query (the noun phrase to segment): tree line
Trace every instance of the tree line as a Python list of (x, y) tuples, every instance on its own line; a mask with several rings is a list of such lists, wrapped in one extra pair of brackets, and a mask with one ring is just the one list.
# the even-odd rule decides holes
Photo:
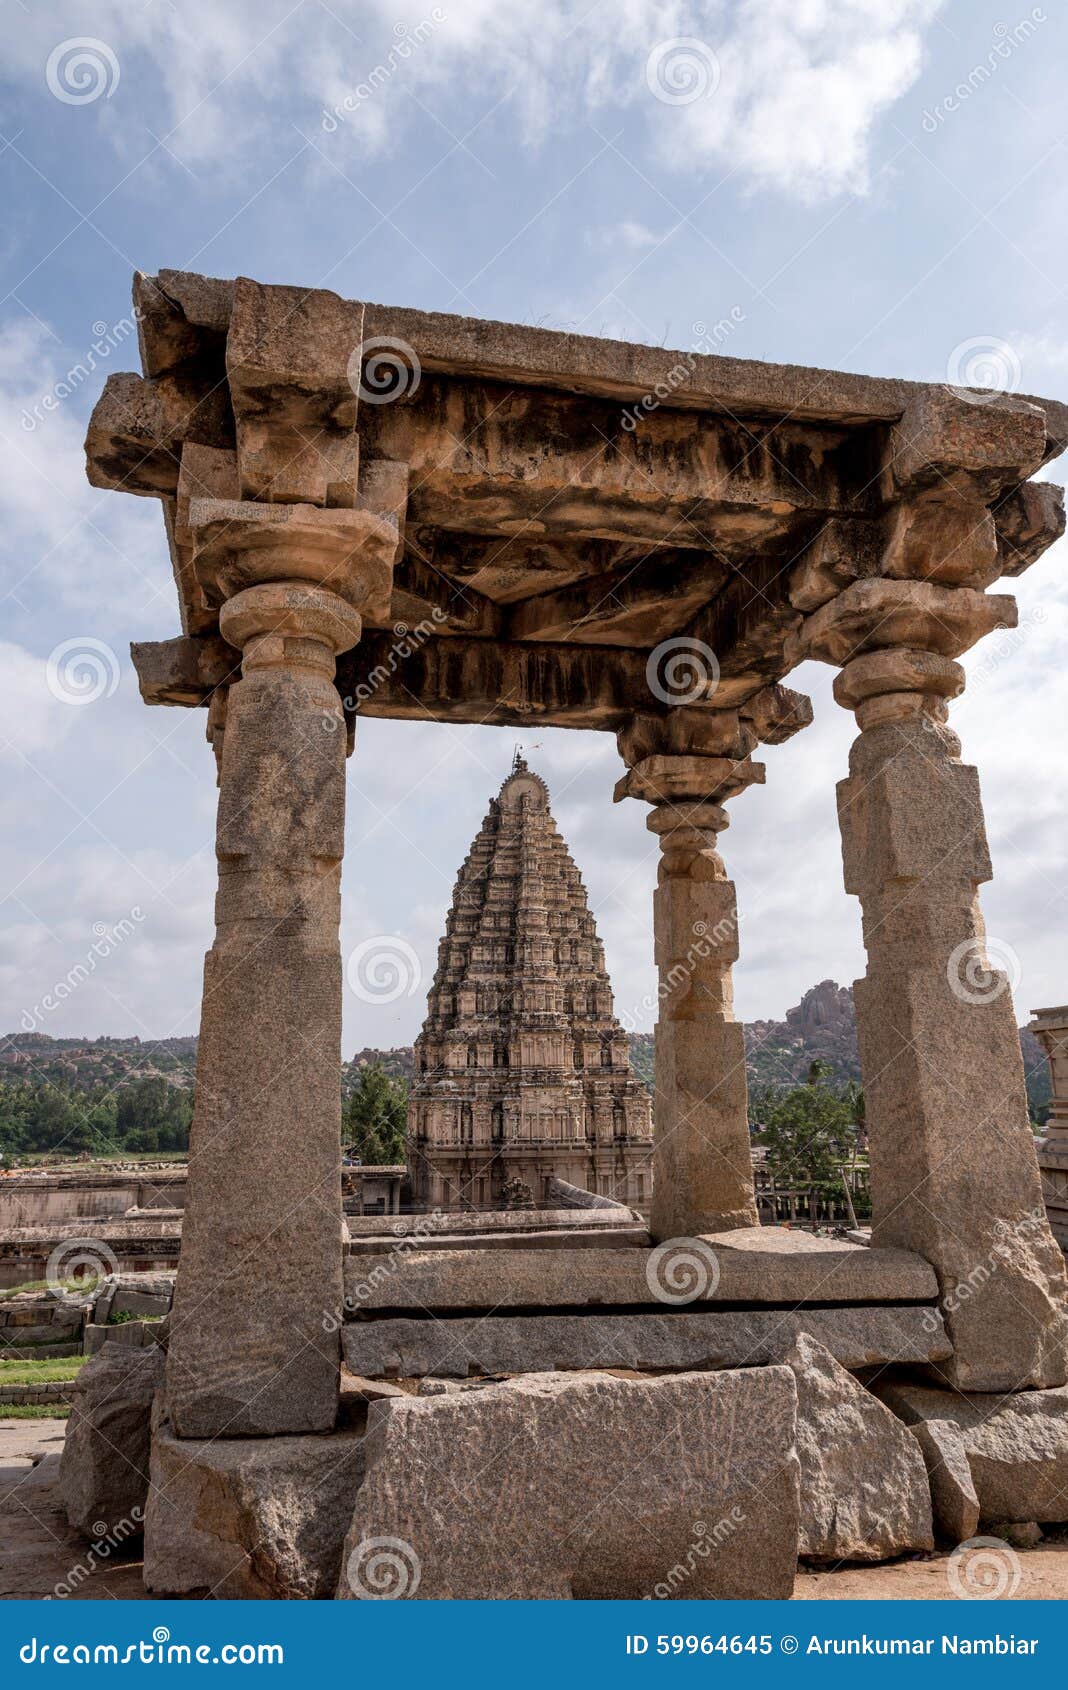
[[(0, 1152), (8, 1166), (22, 1156), (47, 1153), (102, 1156), (129, 1153), (172, 1153), (187, 1150), (193, 1107), (192, 1092), (153, 1076), (110, 1087), (104, 1084), (83, 1090), (51, 1082), (0, 1082)], [(864, 1155), (864, 1094), (856, 1084), (829, 1085), (824, 1067), (816, 1061), (802, 1085), (755, 1087), (750, 1102), (750, 1125), (754, 1141), (765, 1148), (769, 1168), (780, 1186), (840, 1189), (841, 1169)], [(342, 1104), (342, 1141), (348, 1156), (369, 1166), (404, 1162), (408, 1083), (371, 1062), (361, 1066)]]

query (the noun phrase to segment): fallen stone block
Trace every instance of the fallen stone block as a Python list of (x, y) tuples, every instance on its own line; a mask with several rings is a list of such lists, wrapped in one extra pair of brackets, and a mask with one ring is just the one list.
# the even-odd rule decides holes
[(149, 1480), (150, 1417), (153, 1399), (163, 1380), (164, 1355), (156, 1346), (143, 1350), (108, 1346), (82, 1368), (74, 1389), (59, 1473), (60, 1492), (70, 1525), (93, 1539), (112, 1532), (133, 1521), (139, 1530), (144, 1517)]
[(1007, 1394), (963, 1394), (917, 1384), (882, 1380), (872, 1386), (882, 1401), (907, 1423), (935, 1420), (950, 1421), (960, 1432), (983, 1520), (1060, 1523), (1068, 1520), (1068, 1386)]
[(358, 1430), (346, 1428), (334, 1433), (202, 1441), (177, 1439), (168, 1423), (160, 1421), (152, 1439), (151, 1488), (145, 1522), (144, 1582), (150, 1592), (159, 1596), (229, 1599), (319, 1599), (331, 1597), (338, 1579), (342, 1546), (364, 1470), (364, 1438)]
[(934, 1524), (939, 1537), (955, 1545), (975, 1537), (979, 1527), (980, 1506), (968, 1462), (966, 1450), (959, 1429), (947, 1419), (914, 1422), (907, 1427), (918, 1443), (925, 1462), (931, 1494)]
[(916, 1442), (890, 1412), (843, 1368), (825, 1347), (803, 1332), (784, 1357), (798, 1384), (797, 1446), (800, 1463), (800, 1555), (819, 1561), (880, 1561), (909, 1551), (933, 1549), (931, 1499), (923, 1458)]
[(357, 1496), (337, 1590), (339, 1599), (424, 1598), (428, 1599), (784, 1598), (792, 1594), (798, 1546), (798, 1465), (795, 1447), (796, 1386), (790, 1368), (772, 1367), (637, 1380), (588, 1373), (579, 1379), (540, 1374), (475, 1391), (380, 1402), (369, 1407), (366, 1478)]
[(637, 1312), (623, 1315), (606, 1312), (501, 1315), (447, 1320), (387, 1317), (346, 1323), (342, 1330), (343, 1355), (348, 1368), (368, 1377), (474, 1376), (563, 1370), (624, 1368), (639, 1371), (687, 1371), (775, 1362), (802, 1330), (808, 1331), (848, 1368), (941, 1360), (951, 1353), (940, 1313), (932, 1308), (893, 1305), (883, 1307), (789, 1310)]

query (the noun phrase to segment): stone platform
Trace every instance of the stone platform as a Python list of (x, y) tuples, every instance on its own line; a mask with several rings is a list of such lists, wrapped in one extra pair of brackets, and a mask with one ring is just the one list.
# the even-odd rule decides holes
[(653, 1309), (697, 1304), (778, 1306), (885, 1303), (935, 1304), (939, 1290), (933, 1269), (916, 1254), (893, 1248), (866, 1248), (841, 1240), (758, 1226), (692, 1239), (671, 1240), (655, 1249), (569, 1249), (566, 1244), (542, 1254), (519, 1248), (385, 1252), (348, 1258), (345, 1268), (346, 1309), (366, 1314), (416, 1310), (427, 1312), (615, 1306)]

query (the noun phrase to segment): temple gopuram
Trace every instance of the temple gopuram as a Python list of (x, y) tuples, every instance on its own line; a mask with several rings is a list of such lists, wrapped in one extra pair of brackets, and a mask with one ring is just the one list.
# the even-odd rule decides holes
[(578, 870), (550, 814), (548, 787), (517, 753), (512, 771), (492, 804), (459, 874), (428, 1002), (428, 1014), (415, 1048), (416, 1070), (409, 1106), (408, 1157), (416, 1202), (429, 1207), (499, 1206), (515, 1180), (537, 1201), (548, 1201), (554, 1178), (625, 1203), (646, 1204), (651, 1194), (652, 1135), (649, 1098), (631, 1071), (626, 1035), (615, 1016), (603, 951)]

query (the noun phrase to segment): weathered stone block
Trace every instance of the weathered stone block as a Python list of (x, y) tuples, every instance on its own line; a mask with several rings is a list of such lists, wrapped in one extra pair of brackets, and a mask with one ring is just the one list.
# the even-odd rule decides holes
[(165, 1421), (157, 1426), (152, 1441), (151, 1486), (145, 1528), (145, 1585), (154, 1595), (227, 1599), (310, 1599), (330, 1597), (337, 1581), (343, 1541), (364, 1469), (363, 1429), (347, 1428), (334, 1434), (206, 1441), (177, 1439)]
[(1040, 407), (1013, 395), (981, 394), (982, 403), (975, 403), (971, 393), (961, 394), (945, 386), (919, 390), (891, 431), (888, 459), (893, 483), (899, 488), (934, 487), (942, 490), (958, 481), (966, 492), (981, 491), (988, 501), (999, 494), (1007, 485), (1021, 481), (1039, 467), (1046, 451), (1046, 427)]
[(979, 1528), (980, 1506), (968, 1462), (966, 1449), (959, 1428), (947, 1419), (909, 1423), (909, 1430), (917, 1441), (925, 1462), (930, 1486), (934, 1523), (939, 1537), (957, 1545), (975, 1536)]
[(661, 1593), (690, 1598), (788, 1597), (792, 1590), (797, 1554), (798, 1465), (794, 1447), (796, 1390), (790, 1369), (776, 1367), (635, 1381), (594, 1374), (575, 1381), (540, 1375), (482, 1390), (373, 1404), (368, 1412), (367, 1475), (356, 1500), (337, 1592), (340, 1599), (406, 1595), (426, 1599), (637, 1598)]
[(872, 1385), (882, 1401), (907, 1423), (944, 1421), (958, 1429), (984, 1521), (1061, 1522), (1068, 1520), (1068, 1387), (992, 1394), (968, 1394), (882, 1379)]
[(933, 1548), (930, 1493), (923, 1459), (917, 1443), (880, 1402), (860, 1385), (823, 1345), (803, 1331), (783, 1358), (796, 1378), (798, 1397), (797, 1445), (801, 1471), (800, 1554), (819, 1561), (879, 1561), (910, 1551)]
[(109, 1346), (82, 1368), (75, 1388), (60, 1465), (60, 1490), (70, 1525), (90, 1537), (101, 1537), (101, 1522), (110, 1533), (123, 1522), (143, 1521), (149, 1482), (150, 1416), (154, 1397), (163, 1380), (164, 1354), (156, 1347), (144, 1350)]
[(928, 650), (954, 659), (994, 629), (1016, 627), (1017, 603), (1010, 595), (990, 595), (971, 588), (942, 586), (933, 582), (876, 578), (856, 581), (808, 617), (786, 650), (795, 663), (805, 657), (839, 665), (865, 651), (900, 646)]
[(940, 1315), (920, 1306), (808, 1309), (799, 1314), (775, 1309), (692, 1313), (687, 1311), (486, 1316), (448, 1319), (386, 1318), (346, 1323), (341, 1334), (346, 1365), (361, 1375), (413, 1378), (429, 1375), (488, 1375), (596, 1368), (671, 1371), (713, 1369), (778, 1361), (784, 1348), (804, 1330), (826, 1347), (845, 1368), (862, 1368), (894, 1362), (914, 1364), (944, 1359), (951, 1353)]
[[(775, 1228), (755, 1227), (678, 1241), (679, 1251), (593, 1248), (577, 1250), (476, 1249), (408, 1252), (399, 1263), (386, 1252), (349, 1257), (345, 1263), (346, 1306), (369, 1312), (384, 1310), (498, 1310), (502, 1308), (580, 1308), (595, 1304), (663, 1304), (756, 1303), (790, 1308), (801, 1303), (933, 1302), (939, 1288), (932, 1268), (916, 1255), (900, 1249), (875, 1249)], [(687, 1284), (678, 1283), (673, 1268), (682, 1268), (695, 1253), (699, 1270)], [(392, 1271), (375, 1272), (382, 1262)]]

